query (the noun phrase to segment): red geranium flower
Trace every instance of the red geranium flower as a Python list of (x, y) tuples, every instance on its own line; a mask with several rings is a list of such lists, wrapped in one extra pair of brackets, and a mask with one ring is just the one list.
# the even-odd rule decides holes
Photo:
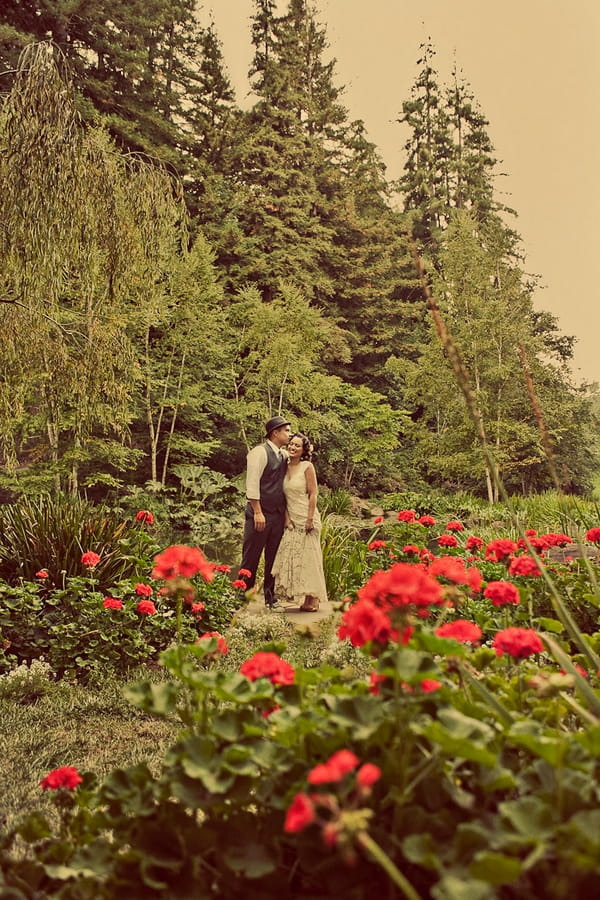
[(446, 527), (446, 530), (449, 531), (459, 532), (464, 530), (464, 526), (459, 520), (453, 520), (449, 522)]
[(596, 543), (600, 543), (600, 527), (593, 527), (587, 531), (586, 540), (592, 542)]
[(384, 540), (375, 540), (368, 544), (368, 550), (376, 550), (384, 548), (387, 546), (387, 542)]
[(153, 588), (149, 585), (142, 583), (138, 583), (135, 587), (135, 593), (140, 596), (144, 596), (147, 597), (151, 596), (153, 592)]
[(286, 685), (294, 683), (295, 671), (291, 665), (276, 654), (272, 652), (258, 651), (249, 659), (244, 662), (240, 668), (240, 673), (247, 677), (250, 681), (254, 681), (262, 677), (268, 678), (272, 684)]
[(135, 519), (139, 522), (146, 524), (153, 525), (155, 521), (154, 515), (150, 511), (146, 510), (139, 510), (136, 514)]
[(240, 590), (244, 591), (248, 588), (246, 582), (241, 579), (237, 579), (232, 582), (232, 587)]
[(429, 566), (428, 571), (431, 575), (444, 577), (456, 583), (469, 585), (473, 591), (477, 593), (481, 588), (483, 578), (477, 567), (466, 568), (462, 559), (455, 557), (449, 557), (447, 556), (434, 559)]
[(505, 652), (516, 660), (528, 657), (532, 655), (543, 651), (543, 644), (539, 636), (534, 630), (525, 628), (511, 627), (497, 633), (492, 643), (497, 655), (502, 656)]
[(485, 555), (486, 560), (498, 562), (508, 557), (517, 550), (517, 545), (513, 540), (500, 538), (487, 543)]
[(69, 766), (64, 766), (53, 770), (40, 781), (40, 785), (44, 790), (48, 789), (55, 790), (62, 788), (73, 790), (83, 780), (76, 768)]
[(359, 763), (359, 759), (350, 750), (340, 750), (335, 753), (328, 759), (326, 763), (315, 766), (308, 774), (308, 782), (311, 784), (319, 784), (339, 781), (347, 774), (355, 769)]
[(101, 558), (98, 554), (92, 551), (87, 551), (82, 554), (81, 559), (81, 563), (85, 566), (89, 568), (94, 568), (100, 562)]
[(205, 605), (201, 602), (191, 602), (191, 612), (198, 616), (205, 610)]
[(227, 574), (232, 571), (231, 570), (231, 566), (226, 564), (215, 564), (213, 568), (216, 571)]
[(484, 543), (483, 539), (477, 536), (472, 535), (468, 537), (465, 546), (467, 550), (477, 550), (481, 548)]
[(430, 576), (421, 563), (417, 564), (401, 563), (394, 564), (389, 570), (379, 570), (374, 573), (366, 584), (358, 590), (358, 600), (368, 600), (385, 609), (400, 608), (426, 607), (443, 604), (443, 591), (438, 582)]
[(119, 610), (123, 609), (123, 602), (121, 599), (110, 597), (105, 597), (103, 601), (103, 607), (108, 609), (112, 609)]
[(200, 549), (179, 545), (172, 545), (154, 558), (155, 566), (152, 573), (152, 578), (159, 580), (167, 580), (179, 577), (190, 578), (199, 573), (207, 583), (213, 580), (214, 574), (214, 566), (205, 559), (204, 555)]
[(381, 777), (382, 771), (378, 766), (367, 762), (362, 765), (358, 770), (356, 774), (356, 781), (359, 786), (363, 788), (369, 788)]
[[(551, 544), (550, 542), (546, 541), (545, 537), (537, 537), (533, 536), (528, 539), (529, 545), (535, 549), (539, 554), (543, 554)], [(528, 544), (523, 537), (517, 541), (517, 546), (522, 549), (528, 549)]]
[(409, 510), (403, 510), (398, 513), (397, 519), (402, 522), (409, 523), (414, 523), (416, 520), (416, 514), (414, 508)]
[(35, 573), (35, 577), (43, 579), (45, 579), (49, 577), (49, 573), (46, 569), (42, 569)]
[(240, 576), (249, 578), (252, 575), (251, 571), (245, 568), (241, 568), (238, 572), (239, 577)]
[(546, 533), (540, 537), (550, 546), (565, 546), (573, 542), (572, 538), (562, 533)]
[(494, 606), (501, 606), (510, 604), (517, 605), (521, 602), (518, 588), (510, 582), (502, 581), (493, 581), (488, 583), (482, 595), (491, 601)]
[(213, 631), (204, 633), (198, 637), (196, 642), (198, 643), (215, 638), (217, 639), (217, 644), (216, 651), (223, 655), (227, 655), (229, 648), (224, 637), (218, 631)]
[(456, 621), (446, 623), (435, 629), (435, 634), (440, 637), (453, 639), (462, 643), (473, 643), (480, 640), (482, 633), (481, 628), (476, 624), (467, 620), (461, 619), (454, 620)]
[(287, 812), (284, 827), (285, 833), (295, 833), (301, 831), (316, 820), (316, 815), (314, 807), (310, 799), (307, 794), (300, 792), (293, 799), (292, 803)]
[(424, 679), (419, 683), (419, 688), (425, 693), (430, 693), (440, 689), (442, 687), (442, 683), (434, 679)]
[(433, 526), (437, 523), (434, 517), (430, 515), (422, 515), (418, 520), (419, 524), (426, 526)]
[(402, 552), (405, 554), (418, 555), (420, 554), (420, 548), (416, 545), (407, 545), (402, 548)]
[(156, 613), (156, 609), (155, 605), (152, 601), (148, 600), (141, 600), (137, 605), (136, 609), (140, 614), (145, 615), (151, 615)]
[(451, 548), (455, 548), (458, 546), (458, 542), (457, 538), (453, 535), (446, 534), (442, 534), (437, 540), (439, 546)]
[(508, 571), (511, 576), (533, 576), (537, 577), (541, 576), (541, 570), (536, 560), (532, 556), (524, 555), (519, 557), (515, 557), (510, 563)]
[(373, 523), (376, 524), (380, 524), (382, 521), (383, 523), (383, 516), (378, 516), (373, 519)]

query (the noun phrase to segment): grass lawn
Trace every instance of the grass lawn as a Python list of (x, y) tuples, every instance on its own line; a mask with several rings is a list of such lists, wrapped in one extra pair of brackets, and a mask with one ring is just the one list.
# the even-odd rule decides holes
[(2, 798), (2, 828), (11, 827), (18, 816), (36, 809), (51, 809), (45, 794), (39, 786), (40, 780), (52, 769), (66, 765), (73, 765), (80, 771), (93, 771), (100, 777), (115, 768), (127, 766), (143, 760), (158, 770), (165, 751), (176, 735), (180, 723), (154, 719), (137, 711), (122, 696), (123, 683), (109, 676), (102, 686), (93, 689), (66, 683), (50, 684), (48, 693), (27, 704), (11, 698), (0, 700), (0, 791)]

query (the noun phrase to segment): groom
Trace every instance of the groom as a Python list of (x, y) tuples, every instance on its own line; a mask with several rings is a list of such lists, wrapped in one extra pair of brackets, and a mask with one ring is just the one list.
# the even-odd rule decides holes
[(241, 568), (251, 572), (250, 576), (244, 578), (248, 590), (255, 586), (256, 574), (262, 552), (264, 551), (264, 596), (266, 607), (273, 608), (277, 603), (274, 593), (274, 579), (271, 570), (284, 529), (285, 505), (283, 482), (286, 471), (286, 457), (281, 448), (289, 443), (291, 432), (290, 423), (280, 415), (267, 420), (265, 427), (265, 441), (251, 449), (247, 455), (246, 486), (247, 505), (246, 509)]

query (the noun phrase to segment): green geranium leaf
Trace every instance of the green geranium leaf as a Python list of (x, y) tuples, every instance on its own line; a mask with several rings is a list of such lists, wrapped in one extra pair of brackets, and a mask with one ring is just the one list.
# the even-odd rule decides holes
[(549, 804), (533, 796), (524, 796), (517, 800), (500, 803), (499, 808), (501, 814), (512, 826), (518, 832), (522, 835), (530, 838), (533, 843), (550, 835), (555, 825), (554, 812)]
[(536, 624), (539, 629), (548, 631), (556, 634), (560, 634), (565, 631), (563, 624), (556, 619), (544, 617), (539, 617), (535, 619)]
[(470, 867), (470, 871), (474, 878), (485, 881), (491, 884), (506, 884), (515, 881), (521, 873), (522, 867), (520, 860), (500, 853), (489, 851), (482, 851), (477, 853)]
[(477, 880), (471, 877), (462, 879), (457, 876), (449, 875), (444, 878), (431, 889), (431, 897), (435, 900), (490, 900), (490, 886), (488, 882)]
[(223, 855), (225, 862), (234, 872), (241, 873), (250, 879), (259, 878), (275, 870), (275, 861), (266, 848), (262, 845), (248, 840), (241, 845), (233, 846), (226, 846)]

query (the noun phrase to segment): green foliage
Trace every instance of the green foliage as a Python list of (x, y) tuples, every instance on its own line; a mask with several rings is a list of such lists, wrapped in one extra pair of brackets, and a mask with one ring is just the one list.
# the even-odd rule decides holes
[(323, 520), (321, 538), (324, 572), (328, 598), (334, 602), (340, 602), (350, 593), (354, 592), (363, 582), (367, 568), (366, 559), (366, 543), (359, 541), (356, 527), (338, 519), (330, 513)]
[(23, 496), (13, 503), (0, 507), (0, 578), (13, 583), (23, 578), (32, 581), (39, 570), (46, 570), (48, 574), (47, 583), (56, 587), (63, 585), (65, 579), (86, 572), (81, 560), (83, 552), (93, 551), (102, 558), (94, 570), (95, 584), (106, 588), (123, 578), (139, 578), (148, 570), (151, 558), (160, 549), (148, 533), (145, 526), (132, 519), (124, 519), (120, 511), (65, 494), (50, 495), (43, 493), (36, 497)]

